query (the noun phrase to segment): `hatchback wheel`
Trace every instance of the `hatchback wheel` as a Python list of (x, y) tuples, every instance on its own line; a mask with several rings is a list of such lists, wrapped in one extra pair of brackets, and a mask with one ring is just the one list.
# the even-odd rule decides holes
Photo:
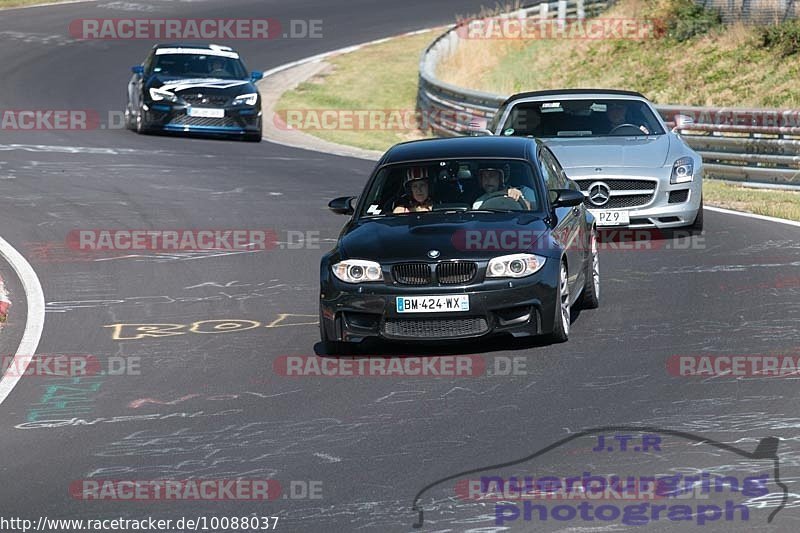
[(571, 317), (571, 313), (569, 301), (570, 300), (568, 280), (568, 271), (566, 263), (561, 263), (558, 285), (557, 300), (555, 307), (556, 313), (553, 330), (550, 336), (552, 342), (556, 343), (568, 341)]

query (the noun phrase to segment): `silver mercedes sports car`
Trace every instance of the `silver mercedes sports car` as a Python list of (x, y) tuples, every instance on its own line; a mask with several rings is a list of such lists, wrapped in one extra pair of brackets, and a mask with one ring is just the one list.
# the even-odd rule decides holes
[[(522, 93), (512, 96), (503, 103), (487, 127), (492, 134), (500, 136), (529, 136), (543, 139), (561, 162), (569, 178), (578, 184), (585, 197), (585, 205), (595, 216), (598, 226), (619, 226), (633, 228), (665, 228), (688, 227), (695, 232), (701, 231), (703, 223), (702, 176), (702, 161), (700, 155), (687, 146), (675, 129), (670, 130), (649, 101), (641, 93), (612, 90), (574, 89)], [(677, 117), (678, 122), (689, 122), (688, 117)]]

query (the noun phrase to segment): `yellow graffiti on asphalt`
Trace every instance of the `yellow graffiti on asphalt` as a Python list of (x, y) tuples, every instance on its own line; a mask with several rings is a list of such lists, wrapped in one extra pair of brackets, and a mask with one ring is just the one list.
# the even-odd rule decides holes
[(189, 333), (206, 334), (232, 333), (250, 330), (261, 327), (268, 328), (317, 325), (318, 320), (308, 321), (309, 317), (317, 318), (318, 315), (285, 313), (279, 313), (277, 318), (266, 324), (254, 320), (232, 319), (203, 320), (187, 324), (161, 323), (120, 323), (102, 326), (112, 329), (112, 340), (134, 340), (148, 338), (159, 338), (182, 335)]

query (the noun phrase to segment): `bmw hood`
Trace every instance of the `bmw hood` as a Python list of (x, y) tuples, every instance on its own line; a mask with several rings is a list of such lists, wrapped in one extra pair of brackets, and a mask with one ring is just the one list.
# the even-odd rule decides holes
[(550, 147), (568, 174), (570, 169), (579, 169), (588, 167), (645, 168), (654, 168), (663, 167), (667, 162), (671, 139), (669, 134), (653, 136), (623, 137), (592, 137), (543, 139), (546, 145)]
[(364, 219), (350, 227), (340, 240), (339, 251), (342, 259), (368, 259), (384, 263), (457, 259), (480, 260), (509, 254), (525, 252), (541, 247), (536, 244), (544, 236), (549, 234), (549, 227), (539, 218), (528, 213), (464, 214), (459, 217), (451, 215), (423, 214)]

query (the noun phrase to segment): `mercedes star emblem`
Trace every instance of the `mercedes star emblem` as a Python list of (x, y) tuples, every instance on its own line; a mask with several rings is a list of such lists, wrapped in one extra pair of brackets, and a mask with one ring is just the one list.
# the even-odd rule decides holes
[(588, 190), (589, 194), (589, 199), (592, 204), (596, 206), (602, 206), (609, 202), (610, 196), (610, 188), (604, 182), (596, 182), (591, 184)]

